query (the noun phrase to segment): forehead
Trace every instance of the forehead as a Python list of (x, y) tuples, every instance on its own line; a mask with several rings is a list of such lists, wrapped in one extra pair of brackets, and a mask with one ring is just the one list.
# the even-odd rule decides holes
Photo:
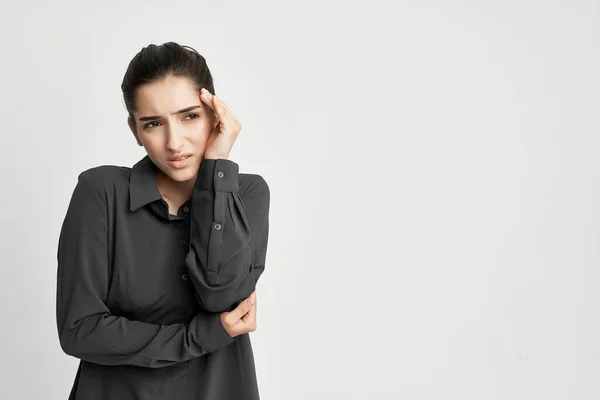
[(188, 79), (176, 76), (168, 76), (168, 77), (144, 84), (138, 87), (136, 91), (136, 107), (138, 113), (158, 113), (156, 114), (166, 113), (181, 109), (199, 103), (199, 93), (193, 83)]

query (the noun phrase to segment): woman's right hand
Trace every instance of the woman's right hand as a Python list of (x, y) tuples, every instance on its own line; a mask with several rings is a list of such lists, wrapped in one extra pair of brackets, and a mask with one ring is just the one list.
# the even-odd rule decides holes
[(221, 315), (221, 323), (230, 336), (233, 337), (246, 333), (256, 331), (256, 290), (251, 295), (239, 304), (235, 309), (230, 312), (223, 312)]

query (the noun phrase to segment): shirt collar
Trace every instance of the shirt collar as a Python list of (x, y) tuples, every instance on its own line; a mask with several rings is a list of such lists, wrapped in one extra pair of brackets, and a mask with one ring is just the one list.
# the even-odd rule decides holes
[(162, 198), (156, 184), (156, 167), (149, 157), (148, 154), (131, 168), (129, 193), (130, 199), (130, 210), (134, 211), (150, 203), (158, 200)]

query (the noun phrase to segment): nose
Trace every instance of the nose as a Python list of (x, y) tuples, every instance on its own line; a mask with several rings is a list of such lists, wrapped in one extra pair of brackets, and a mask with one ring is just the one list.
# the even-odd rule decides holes
[(179, 151), (183, 145), (183, 133), (178, 128), (173, 126), (173, 124), (170, 124), (167, 130), (167, 141), (166, 145), (169, 150), (175, 153), (179, 152)]

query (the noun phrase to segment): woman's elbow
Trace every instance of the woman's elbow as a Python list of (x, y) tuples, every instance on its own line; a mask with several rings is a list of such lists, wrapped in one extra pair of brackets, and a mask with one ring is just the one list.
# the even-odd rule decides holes
[(60, 345), (64, 353), (80, 359), (84, 357), (89, 353), (104, 347), (98, 342), (102, 337), (97, 330), (100, 321), (93, 317), (85, 317), (73, 323), (66, 323), (63, 328), (59, 330), (59, 339)]
[(60, 345), (64, 353), (74, 357), (79, 358), (80, 353), (79, 349), (81, 349), (80, 342), (77, 337), (74, 333), (73, 329), (63, 328), (59, 333), (59, 339)]

